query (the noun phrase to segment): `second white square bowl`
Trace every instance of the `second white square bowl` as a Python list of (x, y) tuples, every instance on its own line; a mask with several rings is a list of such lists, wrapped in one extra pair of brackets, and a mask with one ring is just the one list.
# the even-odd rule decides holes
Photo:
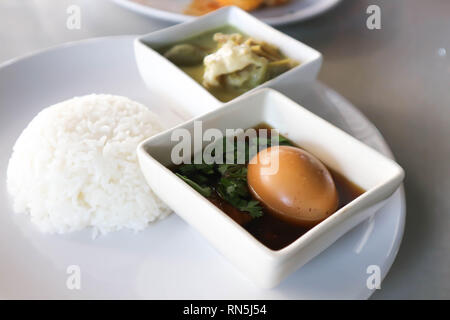
[[(197, 118), (148, 139), (138, 146), (138, 157), (143, 174), (155, 193), (186, 221), (195, 228), (219, 251), (249, 278), (262, 287), (272, 287), (321, 252), (349, 230), (376, 212), (399, 186), (404, 176), (402, 168), (396, 163), (305, 109), (283, 95), (271, 89), (262, 89)], [(247, 129), (262, 123), (270, 125), (297, 145), (312, 153), (330, 168), (342, 174), (348, 179), (367, 191), (286, 247), (277, 251), (270, 250), (224, 213), (179, 178), (166, 167), (172, 165), (171, 151), (178, 142), (171, 139), (172, 131), (182, 128), (188, 130), (193, 140), (195, 121), (201, 121), (202, 129), (216, 128), (225, 133), (226, 129)]]
[(284, 93), (291, 89), (301, 90), (304, 84), (312, 82), (316, 77), (322, 62), (322, 57), (319, 52), (271, 27), (242, 10), (235, 7), (227, 7), (191, 21), (147, 34), (136, 39), (134, 44), (136, 60), (139, 71), (144, 81), (152, 92), (160, 94), (171, 100), (189, 116), (198, 116), (224, 104), (216, 98), (203, 87), (178, 67), (155, 50), (189, 38), (200, 33), (226, 25), (232, 25), (250, 36), (267, 42), (279, 47), (285, 55), (299, 62), (300, 65), (271, 80), (267, 81), (244, 95), (263, 87), (272, 87)]

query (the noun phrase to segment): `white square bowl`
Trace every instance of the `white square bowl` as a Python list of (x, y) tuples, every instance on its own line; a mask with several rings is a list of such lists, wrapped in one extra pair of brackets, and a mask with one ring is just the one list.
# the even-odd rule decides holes
[[(137, 151), (141, 169), (151, 189), (180, 216), (203, 235), (210, 243), (248, 277), (261, 287), (272, 287), (277, 285), (281, 280), (317, 255), (352, 228), (375, 213), (399, 186), (404, 176), (404, 170), (396, 163), (305, 109), (275, 90), (263, 89), (229, 103), (224, 106), (148, 139), (139, 146)], [(224, 133), (226, 129), (247, 129), (264, 122), (277, 129), (291, 141), (315, 155), (326, 165), (367, 191), (339, 210), (286, 247), (277, 251), (271, 250), (256, 239), (242, 227), (179, 178), (167, 168), (171, 163), (171, 150), (178, 142), (170, 140), (173, 130), (185, 128), (193, 135), (195, 121), (201, 121), (203, 130), (215, 127)]]
[(232, 25), (254, 38), (266, 41), (280, 48), (285, 55), (299, 62), (301, 64), (245, 93), (244, 95), (263, 87), (272, 87), (282, 92), (286, 92), (293, 87), (300, 91), (304, 83), (312, 82), (316, 77), (322, 63), (322, 57), (319, 52), (265, 24), (239, 8), (233, 7), (226, 7), (191, 21), (154, 32), (137, 38), (134, 43), (136, 60), (139, 71), (145, 83), (151, 91), (165, 96), (178, 106), (184, 109), (189, 116), (197, 116), (210, 111), (224, 104), (178, 67), (155, 50), (173, 44), (201, 33), (210, 30), (226, 25)]

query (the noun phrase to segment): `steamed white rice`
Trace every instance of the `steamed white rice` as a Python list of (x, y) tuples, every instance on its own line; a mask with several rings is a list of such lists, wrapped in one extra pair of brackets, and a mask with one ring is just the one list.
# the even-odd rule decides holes
[(37, 115), (22, 133), (14, 146), (7, 173), (7, 182), (8, 192), (12, 195), (15, 211), (28, 213), (32, 221), (41, 231), (49, 233), (64, 233), (91, 227), (97, 232), (105, 233), (126, 228), (138, 231), (144, 229), (148, 223), (167, 216), (170, 212), (169, 208), (158, 199), (147, 185), (137, 163), (136, 148), (139, 143), (163, 129), (159, 119), (143, 105), (123, 97), (108, 95), (89, 95), (71, 99), (46, 108)]

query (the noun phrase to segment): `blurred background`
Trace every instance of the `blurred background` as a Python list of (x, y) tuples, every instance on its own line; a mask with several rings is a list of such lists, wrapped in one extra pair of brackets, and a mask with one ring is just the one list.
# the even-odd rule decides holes
[[(450, 171), (450, 28), (450, 0), (388, 0), (384, 1), (344, 0), (336, 7), (324, 14), (304, 22), (279, 27), (280, 30), (302, 41), (323, 53), (325, 61), (318, 79), (340, 93), (361, 110), (380, 130), (406, 172), (405, 188), (407, 201), (406, 229), (399, 253), (380, 290), (375, 291), (372, 299), (450, 299)], [(0, 0), (0, 64), (10, 59), (66, 42), (95, 37), (130, 34), (141, 34), (169, 26), (170, 23), (146, 17), (124, 9), (107, 0)], [(82, 27), (79, 31), (66, 29), (67, 7), (73, 4), (80, 6), (82, 13)], [(381, 8), (381, 30), (369, 30), (366, 26), (366, 8), (374, 3)]]

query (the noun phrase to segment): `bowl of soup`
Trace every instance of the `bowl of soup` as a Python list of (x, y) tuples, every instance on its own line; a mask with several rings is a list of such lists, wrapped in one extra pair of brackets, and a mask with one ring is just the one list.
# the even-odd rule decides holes
[(306, 84), (312, 82), (316, 77), (321, 65), (322, 57), (319, 52), (265, 24), (247, 13), (235, 7), (227, 7), (185, 23), (147, 34), (136, 39), (134, 45), (137, 64), (140, 74), (152, 93), (163, 95), (179, 108), (184, 109), (189, 116), (197, 116), (220, 106), (225, 103), (262, 87), (272, 87), (283, 92), (290, 90), (302, 91)]
[(138, 156), (142, 172), (155, 193), (182, 218), (201, 233), (215, 248), (227, 258), (245, 275), (261, 287), (272, 287), (320, 253), (352, 228), (374, 214), (398, 188), (404, 176), (402, 167), (299, 105), (275, 90), (268, 88), (255, 91), (201, 116), (144, 141), (138, 148)]

